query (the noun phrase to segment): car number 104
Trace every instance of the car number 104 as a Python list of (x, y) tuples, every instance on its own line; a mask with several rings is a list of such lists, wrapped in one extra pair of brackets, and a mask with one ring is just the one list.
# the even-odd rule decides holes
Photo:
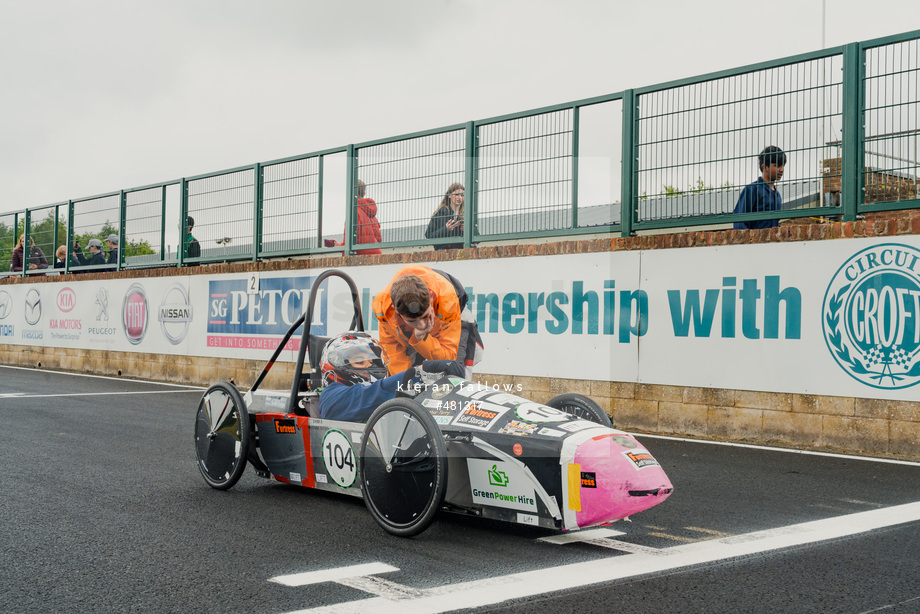
[(329, 430), (323, 438), (323, 458), (327, 473), (335, 484), (344, 488), (349, 488), (355, 481), (357, 474), (357, 470), (353, 448), (345, 434), (337, 430)]

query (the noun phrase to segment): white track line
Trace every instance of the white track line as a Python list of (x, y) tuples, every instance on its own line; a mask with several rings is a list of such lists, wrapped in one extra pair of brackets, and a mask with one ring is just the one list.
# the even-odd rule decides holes
[(5, 398), (43, 398), (93, 396), (110, 396), (133, 395), (162, 394), (200, 392), (199, 390), (168, 390), (166, 391), (134, 391), (112, 392), (73, 393), (45, 394), (13, 393), (4, 393), (0, 394), (0, 399)]
[(874, 530), (912, 522), (920, 522), (920, 502), (916, 502), (763, 531), (682, 545), (651, 552), (642, 552), (503, 576), (420, 591), (426, 596), (413, 599), (404, 594), (397, 600), (377, 597), (299, 611), (291, 614), (323, 613), (429, 614), (490, 606), (513, 599), (519, 599), (646, 575), (811, 544), (862, 534)]
[(38, 373), (45, 373), (62, 375), (110, 380), (124, 382), (131, 382), (153, 384), (162, 386), (186, 388), (200, 390), (205, 390), (206, 388), (198, 386), (184, 385), (156, 381), (142, 380), (123, 377), (114, 377), (80, 373), (40, 369), (29, 367), (20, 367), (16, 366), (0, 365), (0, 368), (30, 371)]
[(920, 462), (909, 461), (865, 456), (850, 455), (844, 454), (776, 447), (710, 440), (686, 438), (671, 436), (630, 432), (636, 437), (668, 440), (693, 443), (716, 445), (731, 447), (737, 447), (758, 450), (835, 458), (876, 462), (920, 467)]
[(269, 581), (289, 586), (301, 586), (324, 582), (335, 581), (381, 573), (385, 573), (400, 570), (384, 563), (371, 563), (318, 571), (279, 576), (270, 578)]

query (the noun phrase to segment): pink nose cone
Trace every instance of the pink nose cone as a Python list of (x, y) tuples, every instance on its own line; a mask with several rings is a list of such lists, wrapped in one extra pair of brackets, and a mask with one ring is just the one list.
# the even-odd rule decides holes
[(671, 482), (659, 464), (649, 452), (630, 435), (620, 432), (601, 435), (583, 442), (576, 449), (574, 462), (580, 466), (581, 480), (579, 499), (581, 510), (576, 512), (577, 527), (586, 527), (622, 519), (652, 507), (664, 501), (673, 489)]

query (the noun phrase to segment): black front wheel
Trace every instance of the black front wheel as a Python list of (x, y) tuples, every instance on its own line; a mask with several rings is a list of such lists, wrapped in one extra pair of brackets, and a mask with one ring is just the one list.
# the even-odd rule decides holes
[(382, 528), (393, 535), (408, 537), (416, 535), (428, 528), (443, 499), (447, 478), (446, 446), (439, 428), (427, 410), (412, 399), (396, 398), (382, 404), (368, 420), (361, 446), (361, 478), (364, 501), (371, 514)]
[(241, 477), (245, 468), (248, 456), (250, 441), (250, 426), (248, 412), (244, 401), (235, 386), (226, 382), (218, 382), (210, 387), (205, 393), (199, 403), (195, 425), (195, 447), (199, 469), (206, 482), (215, 489), (224, 490), (231, 488)]
[(600, 424), (612, 429), (612, 422), (606, 412), (594, 401), (588, 397), (575, 393), (564, 393), (553, 398), (545, 404), (550, 407), (554, 408), (579, 418)]

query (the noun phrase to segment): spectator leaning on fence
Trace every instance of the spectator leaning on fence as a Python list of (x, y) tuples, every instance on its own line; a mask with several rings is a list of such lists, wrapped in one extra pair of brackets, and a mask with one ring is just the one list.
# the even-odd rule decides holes
[(106, 264), (115, 265), (116, 269), (119, 262), (119, 237), (115, 234), (110, 234), (106, 239), (107, 246), (109, 251), (107, 261), (106, 259)]
[[(464, 186), (459, 183), (453, 183), (449, 187), (436, 210), (432, 215), (425, 233), (426, 238), (431, 239), (449, 237), (463, 237), (464, 229), (464, 201), (465, 193)], [(448, 249), (460, 249), (465, 245), (461, 242), (437, 245), (433, 248), (437, 250)]]
[(18, 244), (13, 250), (11, 258), (11, 271), (22, 271), (24, 267), (29, 270), (44, 269), (48, 269), (48, 264), (45, 256), (42, 250), (34, 244), (34, 240), (29, 236), (30, 247), (28, 259), (24, 257), (24, 244), (25, 234), (19, 236)]
[(89, 265), (93, 266), (106, 264), (105, 256), (102, 250), (102, 242), (98, 239), (89, 239), (87, 244), (90, 255), (88, 259), (83, 253), (78, 243), (75, 240), (74, 245), (73, 257), (80, 265), (84, 266)]
[[(744, 213), (782, 211), (782, 197), (774, 183), (782, 178), (786, 159), (785, 153), (778, 147), (772, 145), (765, 148), (758, 156), (761, 177), (743, 189), (734, 210), (735, 214)], [(778, 226), (778, 219), (738, 222), (734, 223), (734, 229), (764, 229)]]

